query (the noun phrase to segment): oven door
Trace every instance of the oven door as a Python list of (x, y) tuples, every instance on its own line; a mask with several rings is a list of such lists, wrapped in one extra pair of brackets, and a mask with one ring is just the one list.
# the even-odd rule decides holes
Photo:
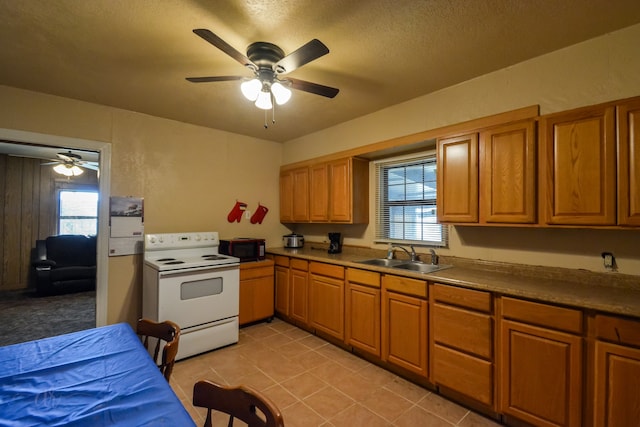
[(158, 316), (160, 320), (172, 320), (183, 329), (237, 316), (239, 312), (239, 269), (237, 265), (232, 267), (222, 267), (193, 271), (171, 272), (160, 272), (158, 282)]

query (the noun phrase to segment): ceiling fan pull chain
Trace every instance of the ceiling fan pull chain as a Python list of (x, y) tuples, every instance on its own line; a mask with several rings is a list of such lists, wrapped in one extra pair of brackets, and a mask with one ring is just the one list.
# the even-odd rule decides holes
[[(272, 105), (272, 124), (275, 124), (276, 120), (275, 119), (275, 107), (276, 109), (275, 104), (277, 103), (273, 102)], [(273, 98), (273, 95), (272, 96)]]
[(267, 110), (264, 110), (264, 128), (267, 129), (268, 129), (267, 118)]

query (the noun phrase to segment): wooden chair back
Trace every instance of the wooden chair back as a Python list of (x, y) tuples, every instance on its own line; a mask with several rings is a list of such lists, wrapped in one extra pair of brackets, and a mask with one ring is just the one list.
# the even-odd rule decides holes
[[(180, 327), (172, 321), (157, 322), (144, 318), (137, 321), (137, 333), (140, 337), (145, 348), (149, 350), (150, 342), (153, 347), (153, 352), (152, 356), (168, 383), (170, 378), (178, 351), (180, 335)], [(159, 352), (162, 347), (162, 353)]]
[(193, 396), (193, 406), (208, 408), (204, 427), (212, 427), (212, 410), (216, 410), (230, 415), (228, 427), (232, 427), (234, 418), (241, 420), (250, 427), (284, 427), (283, 417), (275, 404), (259, 392), (246, 386), (230, 387), (219, 385), (207, 380), (201, 380), (194, 385)]

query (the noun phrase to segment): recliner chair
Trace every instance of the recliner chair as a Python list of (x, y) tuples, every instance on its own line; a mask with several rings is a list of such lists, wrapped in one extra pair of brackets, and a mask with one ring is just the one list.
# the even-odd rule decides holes
[(53, 295), (91, 290), (95, 290), (96, 278), (96, 236), (74, 235), (49, 236), (44, 240), (37, 240), (32, 265), (37, 294), (41, 296)]

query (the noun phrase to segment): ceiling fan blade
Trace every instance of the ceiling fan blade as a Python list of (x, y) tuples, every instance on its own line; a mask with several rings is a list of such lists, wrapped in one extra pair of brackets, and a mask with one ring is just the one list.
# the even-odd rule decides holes
[(274, 70), (279, 74), (285, 74), (303, 66), (304, 65), (329, 53), (329, 50), (320, 40), (314, 39), (283, 58), (274, 65)]
[(310, 82), (302, 80), (290, 78), (285, 79), (290, 82), (292, 88), (303, 91), (323, 96), (330, 98), (334, 98), (339, 92), (339, 89)]
[(241, 76), (218, 76), (214, 77), (188, 77), (185, 79), (193, 83), (214, 82), (240, 80), (244, 78)]
[(87, 162), (84, 163), (80, 165), (79, 166), (83, 168), (94, 170), (99, 170), (99, 169), (98, 165)]
[[(68, 162), (72, 162), (78, 159), (74, 159), (72, 156), (62, 153), (57, 153), (56, 155), (63, 161)], [(71, 154), (70, 152), (69, 154)]]
[(258, 69), (253, 62), (245, 55), (241, 53), (234, 48), (209, 30), (205, 29), (194, 29), (193, 32), (214, 46), (221, 50), (228, 55), (244, 66), (250, 65)]

